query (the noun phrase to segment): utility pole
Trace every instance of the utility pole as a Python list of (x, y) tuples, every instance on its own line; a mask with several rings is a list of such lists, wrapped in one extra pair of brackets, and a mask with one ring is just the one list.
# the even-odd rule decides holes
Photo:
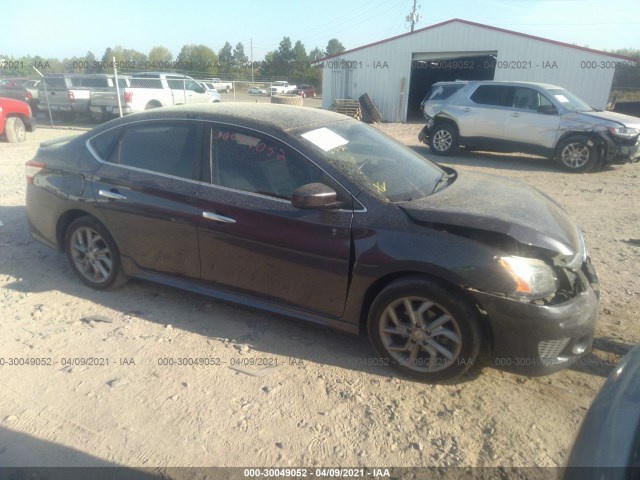
[(414, 0), (413, 4), (413, 8), (409, 15), (406, 18), (407, 22), (411, 22), (411, 32), (415, 31), (414, 30), (415, 24), (420, 21), (421, 17), (422, 16), (418, 14), (418, 9), (421, 7), (417, 5), (417, 0)]
[(253, 87), (254, 79), (253, 52), (252, 39), (251, 37), (250, 42), (251, 68), (251, 73), (252, 85)]

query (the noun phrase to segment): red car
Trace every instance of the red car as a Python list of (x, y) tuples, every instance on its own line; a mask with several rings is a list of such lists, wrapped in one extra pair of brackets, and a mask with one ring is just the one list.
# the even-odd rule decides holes
[(299, 87), (294, 90), (294, 93), (303, 97), (304, 98), (308, 97), (315, 98), (316, 96), (316, 88), (310, 85), (303, 84), (298, 86)]
[(36, 122), (32, 115), (31, 109), (27, 103), (17, 100), (6, 98), (0, 98), (0, 135), (5, 135), (7, 139), (10, 143), (22, 142), (26, 140), (26, 131), (33, 132), (36, 128)]

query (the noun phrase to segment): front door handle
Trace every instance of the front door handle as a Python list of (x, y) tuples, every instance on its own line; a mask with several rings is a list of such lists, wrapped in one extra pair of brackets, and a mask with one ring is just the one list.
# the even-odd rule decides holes
[(513, 117), (519, 117), (520, 115), (519, 113), (513, 112), (515, 113), (511, 113), (510, 116)]
[(99, 190), (98, 194), (103, 197), (114, 200), (125, 200), (128, 198), (127, 197), (116, 192), (100, 189), (102, 190)]
[(236, 220), (231, 218), (216, 214), (211, 212), (204, 211), (203, 210), (202, 215), (204, 218), (218, 222), (227, 223), (232, 223), (230, 224), (236, 223)]

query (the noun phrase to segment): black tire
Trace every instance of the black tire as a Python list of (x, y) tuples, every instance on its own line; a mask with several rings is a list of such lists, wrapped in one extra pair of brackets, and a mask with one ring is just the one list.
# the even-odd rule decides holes
[(382, 123), (382, 115), (377, 107), (371, 98), (367, 93), (365, 93), (359, 97), (359, 101), (362, 113), (362, 118), (364, 122), (369, 123)]
[(72, 111), (65, 111), (60, 113), (62, 119), (67, 122), (71, 122), (75, 121), (77, 115), (76, 112)]
[(446, 156), (456, 152), (458, 145), (458, 135), (457, 128), (451, 123), (444, 122), (434, 125), (429, 134), (429, 145), (432, 152), (437, 155)]
[(66, 230), (65, 239), (65, 249), (70, 265), (81, 281), (92, 288), (102, 290), (118, 286), (126, 282), (126, 278), (122, 272), (121, 262), (118, 248), (107, 229), (92, 216), (84, 216), (73, 221)]
[[(370, 341), (378, 353), (389, 361), (391, 366), (406, 376), (425, 382), (436, 382), (453, 379), (463, 374), (477, 362), (482, 341), (481, 320), (475, 306), (464, 297), (451, 289), (425, 277), (408, 277), (392, 283), (382, 290), (372, 303), (368, 318), (368, 329)], [(415, 327), (407, 308), (409, 304), (415, 320)]]
[(97, 123), (102, 123), (106, 121), (107, 119), (107, 115), (104, 111), (98, 112), (90, 111), (90, 115), (92, 122)]
[(155, 101), (151, 101), (145, 106), (145, 110), (149, 110), (155, 108), (159, 108), (162, 106), (159, 102)]
[(7, 117), (5, 127), (5, 132), (7, 139), (10, 143), (18, 143), (26, 141), (26, 129), (24, 123), (21, 118), (17, 117)]
[(557, 148), (556, 153), (555, 160), (559, 168), (565, 171), (575, 173), (585, 173), (590, 171), (598, 164), (599, 158), (599, 154), (598, 150), (590, 139), (584, 135), (572, 135), (561, 141)]

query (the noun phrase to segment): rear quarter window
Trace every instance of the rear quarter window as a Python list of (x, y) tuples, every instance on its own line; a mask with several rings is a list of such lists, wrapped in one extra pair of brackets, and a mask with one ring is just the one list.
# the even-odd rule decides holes
[(432, 101), (443, 100), (447, 99), (451, 96), (458, 91), (463, 88), (463, 84), (458, 85), (434, 85), (426, 96), (425, 101)]
[(114, 128), (100, 134), (92, 138), (88, 142), (90, 148), (99, 159), (106, 162), (112, 154), (122, 131), (122, 126), (117, 128)]

